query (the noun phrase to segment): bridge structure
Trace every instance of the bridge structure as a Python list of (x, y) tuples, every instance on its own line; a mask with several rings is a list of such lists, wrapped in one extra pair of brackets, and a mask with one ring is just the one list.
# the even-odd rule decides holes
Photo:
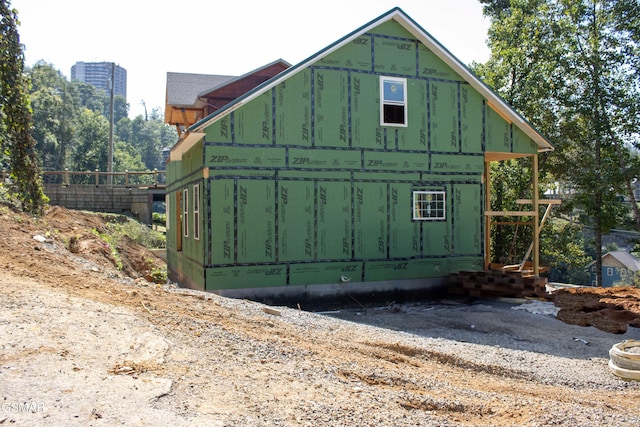
[(95, 171), (91, 172), (83, 171), (43, 171), (43, 177), (44, 191), (48, 198), (51, 205), (61, 206), (71, 209), (84, 210), (132, 215), (145, 224), (152, 224), (152, 212), (163, 210), (158, 205), (165, 202), (165, 171), (107, 172)]

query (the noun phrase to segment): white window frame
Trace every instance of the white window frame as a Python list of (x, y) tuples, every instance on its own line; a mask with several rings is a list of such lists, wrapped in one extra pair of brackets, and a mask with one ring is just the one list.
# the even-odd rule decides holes
[(166, 231), (170, 229), (169, 223), (170, 225), (170, 212), (171, 214), (170, 205), (170, 196), (168, 193), (165, 197), (165, 225)]
[[(403, 78), (383, 76), (380, 76), (380, 126), (407, 127), (408, 123), (407, 92), (407, 79)], [(402, 107), (403, 111), (403, 118), (401, 123), (388, 121), (385, 121), (385, 107)], [(401, 100), (397, 97), (389, 98), (385, 98), (386, 91), (385, 90), (385, 84), (393, 85), (396, 84), (402, 86)]]
[(186, 189), (183, 189), (183, 209), (182, 214), (183, 216), (182, 221), (183, 235), (184, 237), (188, 237), (189, 233), (188, 220), (188, 188), (184, 188)]
[(612, 267), (607, 267), (607, 276), (611, 277), (612, 276), (614, 275), (614, 268)]
[(199, 240), (200, 222), (199, 224), (200, 208), (199, 210), (200, 202), (200, 185), (196, 183), (193, 187), (193, 219), (194, 223), (193, 232), (193, 237), (195, 240)]
[[(446, 191), (442, 190), (414, 190), (412, 196), (412, 211), (413, 220), (418, 221), (446, 221)], [(433, 200), (434, 195), (437, 200)]]

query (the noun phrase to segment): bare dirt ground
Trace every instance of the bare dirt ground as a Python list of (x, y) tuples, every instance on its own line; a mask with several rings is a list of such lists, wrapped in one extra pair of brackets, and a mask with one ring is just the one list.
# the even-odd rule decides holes
[(178, 289), (144, 280), (163, 263), (131, 240), (120, 244), (122, 271), (116, 269), (117, 259), (97, 234), (106, 225), (103, 216), (53, 207), (40, 219), (30, 218), (0, 206), (0, 425), (65, 425), (278, 426), (356, 425), (387, 426), (422, 425), (640, 425), (640, 383), (616, 378), (607, 370), (608, 348), (623, 339), (640, 339), (638, 324), (640, 291), (628, 288), (601, 295), (564, 293), (566, 313), (593, 312), (594, 316), (567, 315), (571, 324), (596, 325), (598, 318), (616, 318), (617, 330), (571, 325), (552, 317), (515, 309), (516, 304), (494, 301), (435, 301), (431, 303), (350, 308), (320, 314), (282, 307), (270, 308), (254, 302), (226, 299), (212, 294)]

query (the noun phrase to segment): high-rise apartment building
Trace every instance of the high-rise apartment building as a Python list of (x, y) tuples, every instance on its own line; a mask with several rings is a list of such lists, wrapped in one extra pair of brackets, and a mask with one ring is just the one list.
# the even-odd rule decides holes
[[(111, 89), (110, 82), (114, 65), (112, 62), (84, 62), (80, 61), (71, 67), (71, 81), (81, 81), (92, 85), (97, 88), (103, 89), (108, 95)], [(126, 100), (127, 82), (127, 74), (126, 70), (118, 65), (115, 65), (114, 75), (115, 79), (114, 94), (123, 96)]]

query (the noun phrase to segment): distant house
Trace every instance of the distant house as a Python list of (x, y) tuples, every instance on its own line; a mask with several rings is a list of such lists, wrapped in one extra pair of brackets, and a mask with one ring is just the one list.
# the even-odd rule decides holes
[[(168, 74), (166, 122), (181, 127), (180, 140), (172, 147), (167, 168), (167, 249), (169, 278), (186, 286), (213, 291), (225, 296), (261, 299), (423, 291), (445, 284), (449, 274), (463, 270), (489, 270), (493, 216), (538, 218), (538, 154), (553, 148), (531, 125), (438, 42), (400, 9), (396, 7), (294, 66), (283, 68), (279, 73), (243, 93), (222, 93), (234, 80), (227, 78), (204, 83), (214, 87), (195, 89), (190, 95), (173, 92), (174, 75)], [(531, 199), (521, 201), (530, 208), (512, 213), (490, 211), (490, 163), (516, 158), (531, 158)], [(538, 275), (538, 221), (530, 221), (533, 227), (533, 275)]]
[[(632, 285), (634, 276), (640, 272), (640, 259), (639, 259), (627, 252), (621, 251), (614, 251), (606, 253), (602, 258), (602, 287), (610, 287), (614, 285)], [(594, 261), (588, 267), (591, 277), (591, 282), (593, 286), (597, 286), (596, 277), (596, 265)]]

